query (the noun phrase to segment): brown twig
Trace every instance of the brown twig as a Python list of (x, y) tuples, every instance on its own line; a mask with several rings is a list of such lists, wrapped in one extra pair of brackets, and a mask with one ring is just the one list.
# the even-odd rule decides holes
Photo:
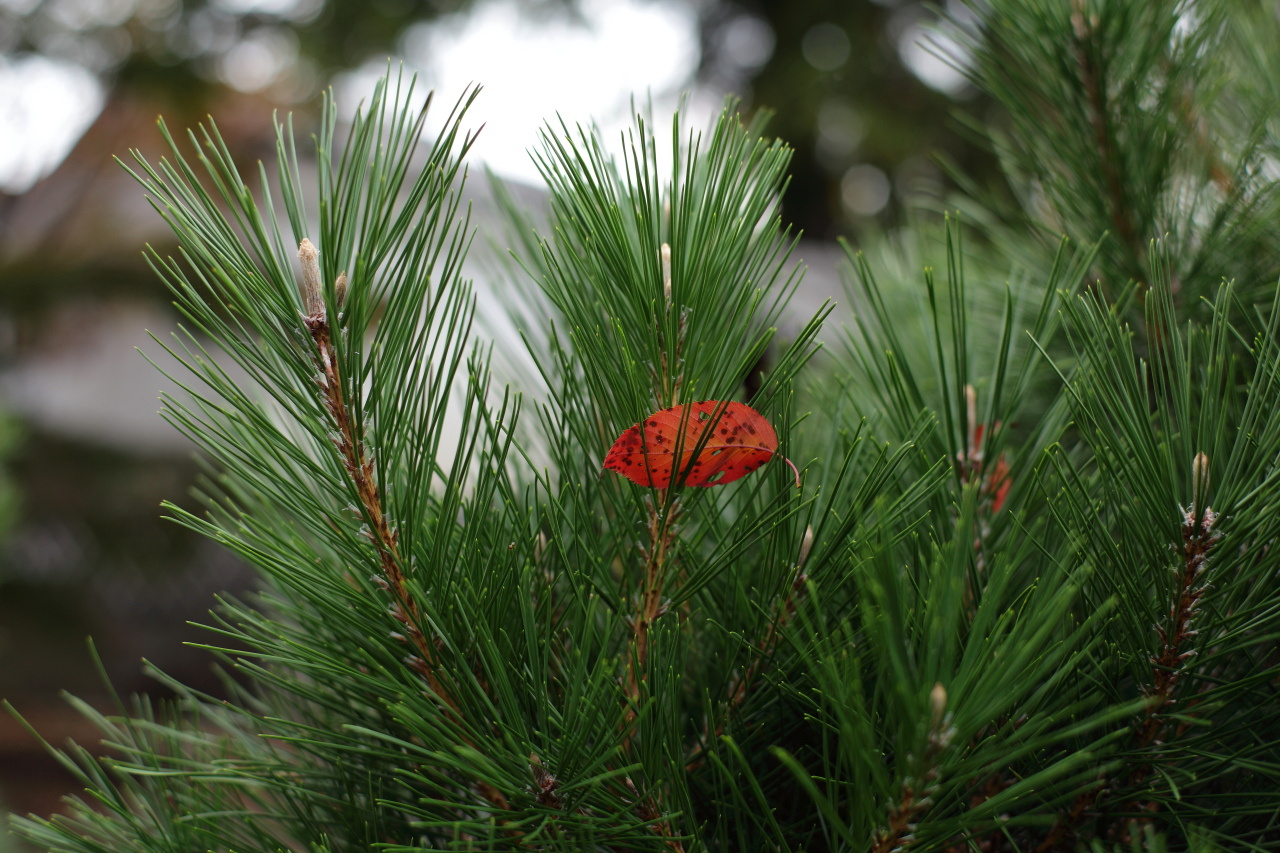
[[(1135, 731), (1137, 748), (1144, 749), (1160, 745), (1169, 723), (1164, 712), (1177, 703), (1175, 692), (1185, 668), (1184, 664), (1195, 655), (1195, 648), (1188, 648), (1197, 633), (1192, 627), (1200, 599), (1207, 587), (1200, 579), (1207, 566), (1206, 557), (1221, 536), (1213, 528), (1218, 515), (1207, 505), (1197, 519), (1195, 507), (1184, 512), (1182, 528), (1182, 563), (1175, 594), (1169, 613), (1170, 627), (1156, 626), (1161, 645), (1158, 655), (1151, 657), (1152, 681), (1146, 692), (1150, 699), (1144, 718)], [(1129, 787), (1137, 786), (1149, 773), (1152, 765), (1145, 763), (1138, 766), (1128, 779)]]
[[(666, 575), (667, 554), (674, 538), (673, 526), (678, 509), (675, 499), (666, 500), (666, 489), (657, 493), (658, 503), (650, 505), (648, 528), (650, 544), (646, 549), (641, 590), (636, 614), (631, 621), (632, 638), (626, 661), (623, 749), (630, 751), (642, 692), (641, 686), (649, 647), (649, 631), (652, 625), (666, 610), (663, 592)], [(634, 811), (638, 818), (649, 822), (654, 832), (663, 837), (668, 848), (675, 853), (684, 853), (680, 841), (672, 835), (668, 822), (662, 819), (656, 792), (642, 799), (636, 791)]]
[(667, 553), (674, 537), (673, 523), (677, 508), (674, 500), (666, 502), (666, 489), (657, 492), (657, 503), (650, 506), (647, 528), (649, 543), (645, 551), (641, 588), (635, 616), (631, 620), (632, 642), (626, 670), (627, 718), (628, 726), (634, 721), (640, 696), (641, 673), (646, 662), (649, 645), (649, 628), (665, 611), (663, 596)]
[[(973, 780), (974, 793), (969, 797), (968, 808), (971, 813), (978, 809), (989, 800), (1003, 791), (1015, 782), (1015, 778), (1010, 772), (1010, 768), (1002, 768), (984, 777)], [(956, 841), (945, 848), (945, 853), (992, 853), (1005, 849), (1006, 837), (1003, 831), (998, 827), (983, 836), (972, 836)]]
[[(662, 594), (666, 579), (667, 553), (675, 537), (674, 522), (678, 513), (678, 498), (668, 489), (659, 489), (655, 495), (655, 501), (649, 504), (647, 524), (648, 543), (643, 550), (643, 566), (640, 591), (635, 614), (630, 621), (632, 640), (627, 662), (624, 683), (626, 694), (626, 743), (629, 743), (640, 696), (641, 673), (646, 662), (649, 643), (649, 630), (654, 621), (665, 612)], [(660, 407), (676, 406), (681, 378), (679, 374), (672, 375), (671, 365), (679, 363), (684, 320), (678, 318), (676, 339), (672, 345), (674, 350), (669, 360), (666, 346), (660, 347), (657, 371), (653, 377), (654, 393)], [(662, 312), (671, 310), (671, 249), (664, 242), (660, 252), (664, 297)], [(661, 337), (659, 316), (654, 318), (655, 332)]]
[(1131, 217), (1124, 186), (1124, 176), (1112, 141), (1111, 122), (1104, 81), (1090, 43), (1095, 24), (1086, 15), (1083, 0), (1072, 0), (1071, 22), (1074, 36), (1073, 44), (1082, 86), (1089, 104), (1090, 120), (1098, 155), (1101, 173), (1106, 187), (1108, 212), (1117, 237), (1133, 264), (1133, 271), (1140, 273), (1134, 277), (1137, 282), (1143, 278), (1141, 264), (1134, 259), (1142, 256), (1137, 241), (1137, 232)]
[(1059, 814), (1046, 837), (1034, 849), (1033, 853), (1045, 853), (1056, 849), (1069, 850), (1074, 849), (1074, 844), (1066, 844), (1074, 839), (1077, 832), (1077, 826), (1082, 818), (1092, 807), (1101, 794), (1107, 790), (1105, 777), (1095, 785), (1077, 796), (1066, 815)]
[(799, 555), (791, 582), (778, 601), (776, 611), (765, 630), (764, 634), (755, 645), (757, 653), (738, 677), (732, 682), (728, 698), (714, 726), (707, 720), (702, 736), (693, 746), (686, 761), (686, 771), (691, 771), (703, 764), (707, 743), (720, 737), (728, 721), (744, 702), (751, 688), (762, 671), (765, 663), (771, 658), (783, 630), (795, 613), (799, 595), (809, 577), (801, 570), (813, 543), (813, 527), (807, 526), (801, 542)]
[[(778, 611), (767, 627), (764, 635), (756, 644), (758, 654), (748, 665), (741, 675), (733, 684), (728, 701), (727, 713), (735, 710), (741, 705), (751, 687), (763, 668), (764, 664), (772, 655), (782, 631), (795, 613), (799, 594), (808, 578), (797, 565), (792, 582), (778, 604)], [(723, 723), (715, 730), (718, 736), (723, 726)]]
[(663, 818), (660, 806), (660, 799), (655, 792), (646, 797), (642, 797), (630, 778), (626, 776), (624, 783), (630, 793), (635, 797), (634, 806), (634, 812), (638, 818), (649, 823), (655, 833), (664, 839), (665, 846), (673, 853), (684, 853), (683, 847), (678, 838), (673, 837), (669, 823)]
[[(642, 694), (642, 686), (650, 643), (650, 628), (666, 612), (667, 603), (664, 597), (669, 553), (675, 541), (675, 524), (679, 516), (679, 498), (669, 489), (659, 489), (649, 504), (646, 528), (648, 543), (642, 550), (643, 562), (640, 590), (634, 615), (630, 621), (632, 635), (626, 658), (623, 682), (625, 697), (622, 744), (625, 751), (630, 751)], [(682, 376), (672, 372), (672, 365), (679, 365), (684, 325), (683, 318), (678, 318), (676, 337), (670, 359), (665, 346), (661, 348), (654, 384), (655, 396), (663, 407), (676, 405)], [(684, 853), (680, 841), (673, 836), (668, 822), (662, 819), (656, 792), (642, 799), (628, 778), (627, 783), (636, 796), (633, 810), (642, 820), (650, 821), (654, 832), (663, 837), (667, 847), (675, 853)], [(660, 254), (664, 294), (663, 311), (671, 311), (671, 249), (664, 242)], [(655, 317), (655, 332), (660, 321)]]
[(938, 786), (940, 775), (937, 760), (948, 745), (954, 733), (945, 712), (946, 692), (940, 683), (935, 685), (930, 695), (932, 710), (932, 720), (922, 756), (915, 766), (913, 775), (903, 780), (898, 801), (889, 808), (884, 827), (873, 835), (870, 853), (887, 853), (908, 849), (915, 840), (916, 819), (932, 804), (932, 797)]
[[(367, 535), (377, 552), (381, 574), (377, 583), (394, 598), (389, 613), (404, 627), (402, 636), (416, 652), (404, 658), (406, 665), (423, 677), (434, 696), (445, 705), (463, 743), (472, 745), (458, 704), (440, 682), (437, 653), (420, 628), (421, 616), (418, 605), (408, 589), (396, 531), (386, 516), (376, 482), (374, 462), (352, 417), (345, 396), (330, 326), (323, 301), (317, 250), (307, 238), (298, 247), (303, 274), (302, 295), (305, 312), (303, 322), (314, 346), (314, 357), (318, 371), (317, 382), (333, 427), (332, 440), (357, 496), (367, 527)], [(506, 797), (490, 784), (476, 780), (474, 788), (494, 809), (508, 809)], [(341, 298), (345, 287), (345, 275), (340, 275), (335, 287), (335, 296)]]
[[(1166, 711), (1177, 704), (1177, 690), (1187, 662), (1195, 656), (1195, 649), (1190, 647), (1197, 633), (1192, 627), (1206, 584), (1201, 580), (1207, 566), (1207, 556), (1222, 535), (1213, 529), (1218, 516), (1204, 501), (1208, 482), (1208, 460), (1204, 453), (1197, 453), (1192, 463), (1193, 499), (1191, 510), (1184, 510), (1181, 531), (1181, 558), (1167, 625), (1155, 626), (1161, 648), (1150, 659), (1152, 670), (1151, 683), (1142, 689), (1148, 700), (1144, 714), (1133, 730), (1134, 750), (1145, 751), (1161, 745), (1168, 729)], [(1149, 760), (1135, 765), (1124, 779), (1103, 782), (1078, 796), (1068, 814), (1060, 816), (1034, 853), (1044, 853), (1056, 849), (1066, 849), (1063, 845), (1074, 838), (1078, 821), (1092, 809), (1108, 790), (1134, 790), (1146, 780), (1154, 766)], [(1138, 804), (1139, 811), (1155, 811), (1154, 802)]]
[(1196, 149), (1203, 159), (1208, 177), (1221, 193), (1229, 197), (1235, 195), (1237, 188), (1236, 182), (1222, 161), (1220, 147), (1211, 140), (1204, 120), (1196, 114), (1194, 104), (1190, 95), (1184, 92), (1177, 98), (1177, 114)]

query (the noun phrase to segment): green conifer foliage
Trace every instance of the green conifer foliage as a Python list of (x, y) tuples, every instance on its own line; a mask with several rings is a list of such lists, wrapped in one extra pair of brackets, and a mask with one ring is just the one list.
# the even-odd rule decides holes
[[(729, 106), (705, 134), (639, 117), (616, 153), (593, 130), (549, 124), (536, 157), (550, 189), (549, 219), (536, 227), (514, 209), (510, 301), (542, 386), (524, 397), (496, 381), (461, 266), (473, 235), (461, 198), (468, 93), (429, 143), (402, 78), (385, 79), (342, 141), (329, 103), (317, 140), (317, 183), (305, 187), (290, 125), (280, 125), (277, 170), (249, 189), (211, 126), (135, 173), (182, 243), (181, 259), (151, 258), (184, 314), (190, 334), (169, 344), (192, 371), (165, 411), (212, 462), (200, 512), (170, 507), (174, 518), (224, 543), (261, 572), (261, 594), (217, 602), (208, 644), (232, 672), (222, 701), (157, 675), (179, 698), (158, 708), (138, 699), (97, 720), (111, 751), (100, 761), (78, 747), (60, 754), (90, 792), (67, 816), (16, 822), (27, 839), (55, 851), (649, 850), (656, 851), (1139, 850), (1280, 848), (1280, 558), (1280, 324), (1273, 236), (1262, 226), (1273, 199), (1270, 80), (1214, 70), (1267, 65), (1276, 21), (1217, 4), (991, 1), (978, 9), (973, 72), (1010, 110), (997, 140), (1014, 188), (1003, 201), (967, 199), (968, 225), (922, 225), (923, 272), (849, 252), (854, 327), (819, 344), (825, 309), (784, 342), (776, 332), (799, 279), (793, 237), (776, 215), (790, 152)], [(599, 467), (614, 438), (658, 409), (709, 400), (746, 402), (767, 418), (802, 475), (799, 489), (780, 458), (728, 486), (644, 488)], [(1222, 113), (1254, 131), (1223, 148), (1201, 117)], [(234, 380), (202, 347), (214, 341), (244, 372)]]

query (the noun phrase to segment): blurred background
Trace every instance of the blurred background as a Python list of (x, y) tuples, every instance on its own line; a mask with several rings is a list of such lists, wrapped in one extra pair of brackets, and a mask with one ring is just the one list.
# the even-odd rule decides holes
[[(838, 294), (832, 239), (888, 232), (906, 222), (913, 205), (942, 198), (948, 184), (939, 157), (978, 177), (995, 173), (989, 155), (965, 136), (959, 114), (982, 116), (989, 108), (966, 82), (954, 26), (914, 0), (321, 0), (0, 0), (0, 462), (0, 693), (55, 745), (71, 736), (90, 746), (97, 737), (58, 694), (66, 690), (105, 708), (107, 695), (84, 638), (89, 636), (120, 693), (156, 689), (142, 674), (142, 657), (201, 689), (217, 690), (207, 654), (181, 645), (204, 637), (186, 621), (203, 619), (217, 591), (247, 589), (253, 578), (224, 551), (161, 519), (160, 500), (184, 501), (198, 471), (189, 445), (155, 414), (162, 378), (135, 349), (162, 357), (146, 330), (164, 336), (177, 320), (139, 251), (149, 241), (165, 254), (169, 235), (128, 175), (111, 159), (137, 147), (153, 160), (160, 155), (157, 115), (179, 130), (213, 115), (235, 158), (246, 168), (272, 154), (272, 112), (292, 111), (304, 139), (323, 87), (332, 86), (342, 109), (350, 112), (391, 60), (415, 69), (448, 105), (473, 81), (485, 86), (468, 125), (486, 124), (472, 159), (529, 188), (521, 195), (536, 205), (538, 177), (527, 154), (544, 119), (594, 120), (608, 133), (627, 125), (633, 98), (668, 116), (683, 93), (695, 126), (715, 113), (727, 93), (777, 113), (770, 127), (797, 151), (783, 215), (806, 233), (803, 253), (811, 268), (807, 302)], [(0, 810), (49, 814), (75, 785), (9, 714), (0, 714)], [(967, 11), (949, 0), (944, 12), (963, 23)]]

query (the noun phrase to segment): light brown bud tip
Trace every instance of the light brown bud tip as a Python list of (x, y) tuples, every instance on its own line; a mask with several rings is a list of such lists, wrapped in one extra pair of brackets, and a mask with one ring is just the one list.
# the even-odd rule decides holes
[(935, 724), (940, 722), (944, 713), (947, 700), (947, 692), (940, 682), (935, 684), (931, 691), (929, 699), (933, 718)]
[(300, 292), (305, 313), (309, 316), (317, 317), (322, 316), (324, 312), (321, 288), (321, 276), (317, 249), (309, 239), (305, 238), (299, 243), (298, 256), (301, 265), (302, 279)]
[(1209, 468), (1209, 461), (1207, 455), (1202, 452), (1198, 452), (1193, 459), (1192, 468), (1192, 480), (1193, 502), (1198, 507), (1202, 506), (1205, 500), (1210, 483)]
[(660, 249), (660, 254), (663, 282), (664, 296), (667, 303), (671, 303), (671, 249), (669, 244), (663, 243)]
[(344, 304), (347, 292), (347, 277), (345, 271), (338, 274), (334, 287), (335, 293), (335, 304), (340, 307)]
[(807, 558), (813, 545), (814, 537), (814, 533), (811, 525), (807, 525), (801, 541), (797, 563), (797, 566), (802, 566)]

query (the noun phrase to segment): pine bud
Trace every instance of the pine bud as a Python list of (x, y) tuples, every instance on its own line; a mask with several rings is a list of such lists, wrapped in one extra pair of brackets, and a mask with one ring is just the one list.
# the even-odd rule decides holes
[(931, 691), (929, 699), (931, 708), (934, 728), (939, 728), (942, 721), (947, 699), (947, 692), (940, 682), (935, 684)]
[(800, 546), (797, 562), (797, 567), (803, 566), (812, 548), (814, 539), (814, 533), (811, 525), (807, 525), (804, 532)]
[(965, 411), (966, 421), (963, 427), (966, 431), (967, 439), (967, 458), (957, 458), (966, 468), (964, 476), (966, 480), (972, 474), (976, 474), (981, 462), (981, 449), (980, 444), (981, 428), (977, 423), (977, 406), (976, 391), (971, 384), (966, 384), (963, 390), (965, 402)]
[(1203, 509), (1210, 481), (1208, 465), (1209, 461), (1207, 455), (1202, 452), (1197, 452), (1193, 459), (1192, 468), (1192, 479), (1193, 507), (1197, 510)]
[(334, 289), (335, 293), (335, 305), (340, 308), (344, 304), (347, 292), (347, 287), (348, 283), (345, 271), (340, 273), (335, 281)]
[(305, 238), (299, 244), (298, 257), (301, 264), (302, 280), (300, 291), (305, 314), (309, 317), (324, 317), (324, 308), (321, 287), (321, 276), (317, 249), (309, 239)]
[(668, 306), (671, 304), (672, 293), (671, 276), (671, 250), (670, 245), (664, 242), (661, 246), (660, 253), (661, 266), (662, 270), (663, 288), (665, 301)]

